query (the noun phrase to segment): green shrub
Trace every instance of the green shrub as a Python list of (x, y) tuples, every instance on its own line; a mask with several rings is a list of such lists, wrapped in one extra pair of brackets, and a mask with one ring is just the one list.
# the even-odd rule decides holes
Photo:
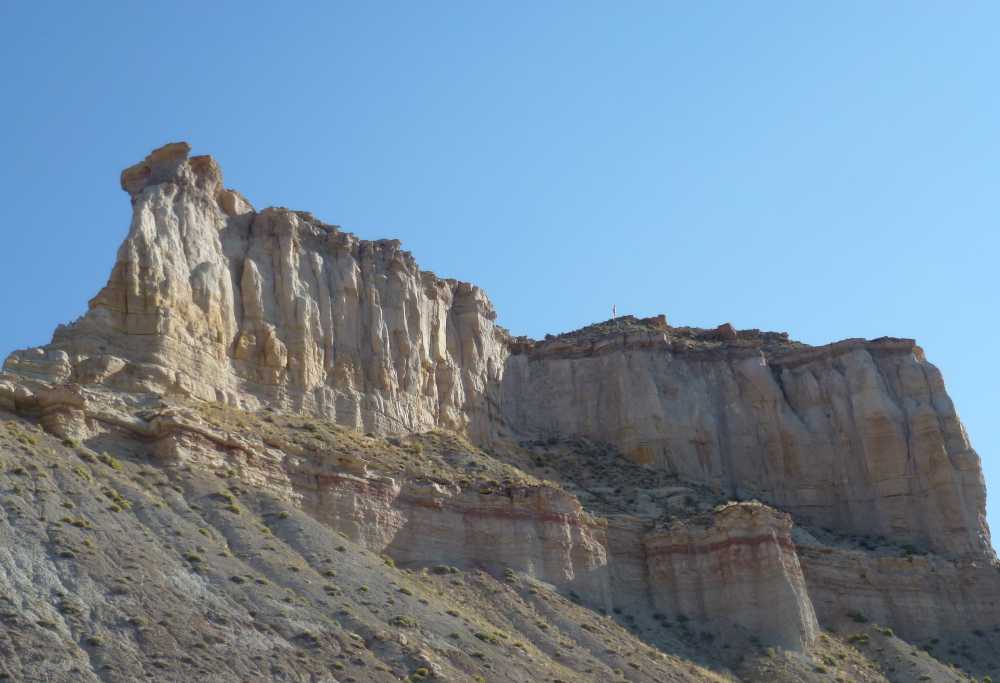
[(81, 529), (91, 529), (92, 525), (89, 521), (81, 517), (64, 517), (59, 521)]
[(484, 632), (477, 632), (473, 635), (480, 640), (495, 645), (497, 645), (501, 639), (507, 640), (507, 635), (501, 632), (496, 632), (492, 634)]
[(85, 447), (81, 447), (76, 450), (76, 453), (79, 458), (84, 461), (91, 464), (95, 464), (98, 462), (98, 458), (97, 454), (93, 451)]
[(98, 460), (107, 466), (117, 471), (121, 471), (123, 468), (120, 462), (113, 456), (107, 452), (103, 452), (98, 456)]
[(417, 622), (411, 617), (404, 615), (398, 615), (391, 618), (389, 622), (391, 625), (404, 628), (414, 628), (417, 626)]
[(222, 490), (211, 495), (216, 499), (229, 504), (232, 505), (236, 503), (236, 498), (231, 492)]

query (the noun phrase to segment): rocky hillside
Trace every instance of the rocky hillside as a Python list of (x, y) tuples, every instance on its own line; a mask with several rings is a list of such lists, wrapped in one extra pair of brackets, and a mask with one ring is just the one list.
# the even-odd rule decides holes
[(11, 354), (0, 381), (0, 680), (426, 681), (978, 681), (1000, 669), (1000, 570), (990, 544), (981, 469), (937, 371), (911, 339), (849, 340), (815, 348), (768, 331), (674, 327), (664, 318), (621, 318), (538, 341), (508, 335), (481, 289), (422, 271), (396, 241), (367, 242), (302, 212), (273, 208), (257, 211), (237, 192), (224, 188), (218, 164), (175, 142), (122, 173), (134, 216), (108, 283), (79, 320), (57, 330), (50, 345)]

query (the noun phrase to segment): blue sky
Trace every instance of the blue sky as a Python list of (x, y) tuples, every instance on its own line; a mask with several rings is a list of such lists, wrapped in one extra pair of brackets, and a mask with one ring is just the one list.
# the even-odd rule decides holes
[(1000, 172), (999, 4), (973, 2), (701, 3), (575, 2), (223, 3), (0, 3), (0, 82), (3, 86), (0, 227), (0, 352), (47, 342), (54, 327), (79, 315), (106, 279), (129, 222), (129, 202), (118, 186), (118, 172), (164, 142), (183, 139), (219, 160), (228, 181), (261, 207), (273, 204), (308, 210), (365, 238), (398, 237), (426, 269), (483, 285), (510, 330), (539, 337), (608, 318), (611, 306), (642, 316), (663, 312), (676, 324), (773, 328), (814, 344), (850, 337), (915, 336), (944, 376), (986, 469), (993, 527), (1000, 530), (1000, 366), (992, 358), (997, 339)]

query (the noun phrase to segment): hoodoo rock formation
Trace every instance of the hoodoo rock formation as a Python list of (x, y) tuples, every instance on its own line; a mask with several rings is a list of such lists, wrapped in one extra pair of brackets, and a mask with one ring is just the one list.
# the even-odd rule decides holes
[[(0, 411), (35, 421), (91, 463), (97, 450), (116, 450), (173, 472), (209, 472), (297, 510), (355, 545), (403, 568), (433, 567), (443, 575), (476, 571), (536, 582), (526, 596), (548, 587), (590, 610), (602, 612), (661, 649), (683, 642), (729, 644), (814, 653), (836, 632), (876, 620), (883, 637), (939, 640), (1000, 631), (1000, 577), (985, 519), (985, 489), (980, 464), (935, 368), (911, 339), (850, 340), (814, 348), (782, 334), (720, 326), (709, 330), (670, 326), (663, 315), (645, 320), (627, 316), (538, 341), (508, 335), (482, 289), (422, 271), (396, 240), (366, 241), (302, 212), (277, 207), (256, 211), (241, 194), (223, 186), (221, 169), (210, 156), (190, 156), (186, 142), (162, 147), (122, 173), (121, 184), (132, 200), (133, 219), (109, 279), (79, 320), (57, 329), (50, 345), (12, 353), (0, 375)], [(568, 624), (548, 602), (538, 614), (587, 643), (595, 631)], [(780, 680), (757, 675), (730, 657), (723, 668), (754, 680)], [(451, 663), (427, 674), (478, 671), (479, 663)], [(648, 635), (676, 618), (681, 640)], [(440, 643), (429, 635), (418, 661), (431, 661)], [(214, 494), (239, 513), (230, 491)], [(638, 666), (624, 676), (647, 681)], [(508, 680), (535, 680), (527, 669)], [(802, 669), (811, 676), (830, 664)]]

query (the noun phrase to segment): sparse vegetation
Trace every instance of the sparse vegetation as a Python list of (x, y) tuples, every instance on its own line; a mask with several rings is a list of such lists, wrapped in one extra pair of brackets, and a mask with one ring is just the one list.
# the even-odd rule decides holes
[[(44, 522), (52, 536), (47, 550), (64, 572), (98, 572), (90, 558), (99, 558), (113, 573), (102, 580), (109, 600), (156, 611), (154, 618), (128, 625), (139, 648), (161, 628), (185, 638), (178, 614), (197, 614), (198, 643), (182, 643), (191, 660), (145, 657), (146, 670), (169, 676), (213, 665), (200, 654), (223, 650), (232, 633), (251, 623), (269, 638), (287, 640), (267, 659), (260, 657), (252, 671), (269, 671), (270, 658), (291, 671), (297, 662), (323, 661), (326, 672), (345, 672), (358, 681), (394, 672), (395, 679), (432, 680), (435, 674), (417, 658), (387, 660), (382, 638), (403, 638), (439, 656), (435, 649), (446, 637), (460, 657), (442, 660), (446, 668), (458, 666), (463, 680), (501, 680), (509, 660), (538, 673), (538, 681), (577, 680), (564, 669), (577, 667), (580, 680), (623, 680), (612, 672), (617, 667), (638, 680), (670, 680), (664, 672), (680, 672), (685, 680), (720, 681), (691, 658), (758, 657), (777, 669), (793, 666), (785, 655), (751, 637), (739, 645), (707, 629), (697, 617), (657, 612), (632, 604), (605, 618), (579, 583), (559, 593), (516, 563), (482, 572), (473, 564), (419, 564), (408, 557), (398, 568), (392, 557), (364, 543), (348, 546), (348, 535), (331, 533), (308, 514), (295, 512), (296, 498), (260, 495), (253, 463), (241, 460), (238, 467), (211, 466), (221, 477), (204, 476), (202, 463), (164, 467), (131, 451), (108, 450), (91, 463), (83, 456), (58, 471), (39, 454), (3, 461), (6, 475), (23, 468), (28, 499), (0, 502), (25, 509), (34, 493), (36, 471), (51, 471), (50, 486), (74, 487), (74, 496), (50, 499), (45, 508), (53, 522)], [(439, 432), (391, 441), (362, 436), (318, 421), (270, 414), (272, 446), (308, 444), (295, 452), (305, 471), (337, 469), (330, 455), (335, 447), (374, 472), (372, 482), (383, 472), (476, 492), (489, 489), (492, 504), (505, 504), (508, 495), (525, 495), (516, 487), (542, 484), (531, 472), (544, 465), (549, 480), (577, 492), (598, 521), (603, 511), (634, 515), (643, 505), (662, 504), (673, 520), (694, 521), (725, 509), (714, 494), (626, 464), (609, 473), (605, 463), (618, 457), (603, 446), (561, 438), (510, 446), (502, 455), (476, 449), (467, 453), (452, 436)], [(859, 662), (876, 661), (878, 648), (899, 646), (873, 637), (894, 637), (891, 627), (870, 625), (865, 633), (829, 638), (798, 667), (803, 676), (850, 682)], [(55, 601), (61, 617), (105, 628), (99, 613)], [(246, 415), (236, 412), (216, 422), (235, 434), (259, 429)], [(79, 641), (86, 647), (116, 652), (123, 621), (103, 632), (114, 640)], [(947, 640), (935, 649), (968, 666), (970, 650)], [(158, 604), (146, 586), (154, 586), (184, 609)], [(606, 494), (591, 494), (589, 488), (599, 476), (614, 483)], [(641, 477), (643, 486), (668, 492), (644, 499), (634, 491)], [(204, 605), (177, 593), (176, 585), (211, 599)], [(994, 634), (969, 628), (968, 640), (990, 640)], [(868, 540), (888, 556), (900, 557), (895, 548)], [(297, 628), (289, 630), (278, 614), (295, 615)], [(52, 630), (65, 633), (65, 625), (42, 617)], [(44, 435), (39, 434), (33, 453), (44, 452)], [(854, 611), (848, 617), (861, 625), (869, 620)], [(172, 571), (173, 580), (188, 583), (164, 584), (162, 576)], [(101, 456), (117, 453), (117, 469)], [(214, 610), (226, 600), (235, 610)], [(118, 536), (120, 528), (134, 529), (131, 536)], [(505, 470), (516, 462), (521, 475)], [(0, 593), (0, 624), (5, 605)]]
[(123, 468), (121, 462), (107, 452), (102, 452), (97, 458), (100, 462), (117, 471), (121, 471)]
[(392, 617), (389, 621), (389, 623), (395, 626), (405, 628), (415, 628), (417, 624), (416, 620), (409, 616), (403, 615), (399, 615)]

